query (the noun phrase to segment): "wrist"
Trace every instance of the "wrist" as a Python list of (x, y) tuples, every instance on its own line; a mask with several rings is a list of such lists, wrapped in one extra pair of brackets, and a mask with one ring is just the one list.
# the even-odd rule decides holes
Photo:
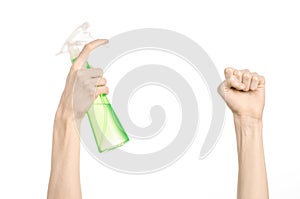
[(64, 125), (73, 126), (74, 129), (80, 130), (80, 126), (82, 119), (83, 118), (76, 118), (72, 110), (71, 110), (60, 105), (59, 106), (55, 115), (55, 126), (59, 126)]
[(237, 115), (234, 115), (234, 123), (236, 132), (237, 150), (239, 158), (240, 166), (244, 165), (242, 164), (245, 160), (245, 158), (251, 159), (251, 158), (255, 157), (262, 152), (263, 152), (263, 146), (262, 141), (263, 143), (262, 128), (262, 119), (260, 119), (253, 117)]
[(234, 114), (234, 123), (236, 131), (238, 137), (240, 136), (244, 137), (249, 137), (261, 139), (262, 138), (261, 133), (262, 135), (262, 120), (263, 119), (250, 116), (242, 115), (238, 115)]
[(233, 113), (234, 121), (236, 121), (234, 122), (239, 121), (244, 124), (254, 124), (261, 123), (262, 121), (262, 116), (254, 116), (245, 114), (241, 114)]

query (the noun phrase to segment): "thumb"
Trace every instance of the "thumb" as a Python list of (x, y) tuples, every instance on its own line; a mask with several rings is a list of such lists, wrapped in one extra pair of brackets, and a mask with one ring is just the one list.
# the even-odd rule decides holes
[(228, 93), (233, 87), (233, 89), (242, 91), (245, 87), (245, 84), (244, 84), (238, 80), (236, 76), (232, 75), (231, 77), (223, 81), (218, 88), (218, 92), (224, 100), (225, 98), (226, 93)]
[(229, 85), (228, 84), (227, 80), (225, 80), (219, 85), (217, 90), (220, 96), (225, 100), (225, 93), (229, 91), (228, 90), (231, 88), (227, 86)]

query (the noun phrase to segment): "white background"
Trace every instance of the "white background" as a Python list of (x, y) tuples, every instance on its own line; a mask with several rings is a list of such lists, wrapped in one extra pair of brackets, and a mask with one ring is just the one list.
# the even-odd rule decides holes
[[(50, 1), (19, 1), (0, 2), (0, 39), (1, 61), (0, 84), (1, 88), (0, 163), (0, 198), (45, 198), (49, 178), (53, 119), (70, 64), (67, 55), (54, 56), (72, 30), (85, 21), (90, 21), (94, 37), (109, 38), (125, 31), (140, 28), (161, 28), (173, 30), (189, 37), (202, 46), (212, 59), (222, 76), (224, 67), (248, 68), (265, 75), (267, 82), (266, 105), (264, 115), (264, 142), (269, 184), (270, 198), (277, 199), (300, 199), (300, 156), (299, 111), (300, 107), (299, 84), (300, 49), (299, 8), (297, 1), (213, 1), (126, 1), (60, 1), (56, 0)], [(187, 198), (230, 199), (236, 197), (237, 172), (237, 159), (233, 123), (231, 114), (228, 110), (223, 133), (214, 151), (204, 160), (197, 160), (206, 131), (199, 133), (189, 151), (178, 161), (170, 167), (159, 172), (147, 175), (131, 175), (119, 173), (109, 169), (100, 164), (82, 147), (81, 154), (81, 174), (83, 198), (175, 198)], [(108, 81), (115, 82), (112, 72)]]

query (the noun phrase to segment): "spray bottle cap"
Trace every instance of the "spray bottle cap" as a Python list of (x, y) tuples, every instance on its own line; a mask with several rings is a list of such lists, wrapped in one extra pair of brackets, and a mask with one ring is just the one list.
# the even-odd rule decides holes
[(90, 26), (88, 22), (86, 22), (84, 23), (73, 31), (67, 39), (63, 45), (59, 53), (56, 54), (58, 55), (64, 53), (69, 52), (71, 59), (71, 60), (77, 57), (85, 44), (89, 43), (90, 41), (94, 40), (91, 35), (91, 33), (86, 30), (90, 27), (88, 26)]

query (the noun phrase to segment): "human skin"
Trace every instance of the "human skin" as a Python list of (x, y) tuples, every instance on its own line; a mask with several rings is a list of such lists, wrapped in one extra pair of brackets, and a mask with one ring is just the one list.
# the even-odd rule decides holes
[(238, 158), (239, 165), (237, 199), (269, 199), (267, 178), (264, 154), (262, 131), (262, 119), (265, 100), (265, 81), (264, 77), (256, 73), (252, 73), (248, 70), (238, 70), (231, 68), (225, 68), (225, 79), (218, 88), (219, 93), (232, 111), (234, 120), (236, 134)]
[(53, 131), (52, 157), (51, 164), (51, 170), (47, 198), (50, 199), (64, 199), (68, 198), (73, 199), (81, 199), (82, 197), (80, 181), (80, 138), (79, 134), (80, 124), (82, 119), (97, 96), (104, 93), (108, 94), (108, 89), (106, 86), (106, 81), (102, 76), (102, 69), (86, 69), (84, 66), (90, 52), (97, 47), (101, 45), (106, 44), (109, 40), (99, 39), (90, 43), (85, 46), (76, 60), (72, 65), (70, 69), (55, 117)]
[[(96, 40), (86, 45), (76, 60), (71, 67), (61, 99), (56, 113), (54, 122), (52, 152), (51, 170), (47, 198), (50, 199), (63, 199), (67, 198), (78, 199), (82, 199), (80, 180), (80, 139), (79, 134), (80, 124), (82, 119), (97, 96), (102, 93), (108, 93), (108, 89), (105, 85), (106, 81), (102, 76), (102, 71), (99, 69), (90, 69), (88, 70), (83, 67), (90, 52), (95, 48), (108, 42), (107, 40)], [(219, 86), (218, 91), (225, 101), (233, 113), (236, 131), (239, 167), (238, 190), (237, 195), (238, 199), (264, 199), (268, 198), (268, 189), (264, 155), (262, 137), (262, 118), (264, 103), (265, 82), (263, 77), (255, 73), (251, 73), (247, 70), (240, 71), (228, 67), (225, 71), (225, 81)]]

